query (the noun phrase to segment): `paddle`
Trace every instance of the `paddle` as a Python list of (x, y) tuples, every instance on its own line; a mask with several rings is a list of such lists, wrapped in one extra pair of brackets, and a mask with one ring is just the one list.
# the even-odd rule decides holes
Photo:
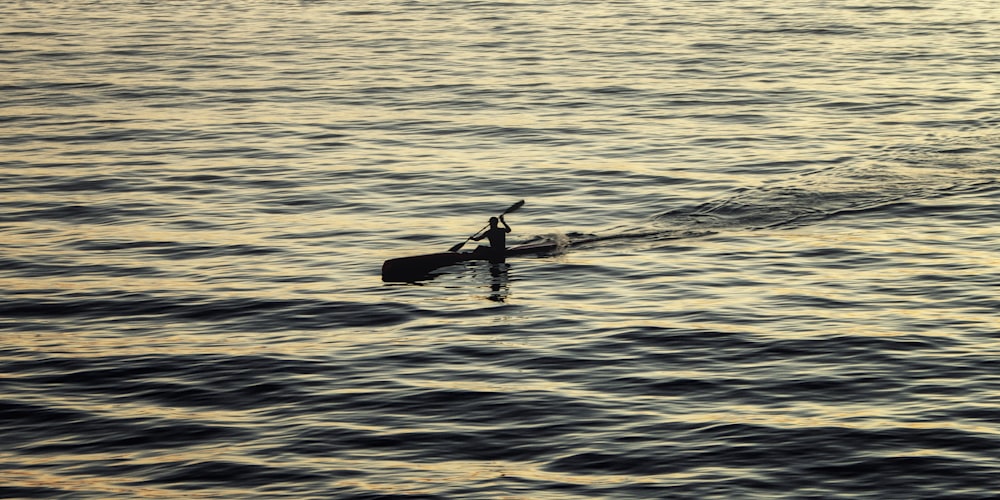
[[(489, 227), (489, 224), (483, 227), (483, 228), (467, 238), (460, 243), (448, 249), (449, 252), (456, 252), (460, 249), (470, 240)], [(502, 216), (513, 212), (519, 209), (524, 205), (525, 201), (522, 200), (515, 203), (505, 210), (501, 215)]]

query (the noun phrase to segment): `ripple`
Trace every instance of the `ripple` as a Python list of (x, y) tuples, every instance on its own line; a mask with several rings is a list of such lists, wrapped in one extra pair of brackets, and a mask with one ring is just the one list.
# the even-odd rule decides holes
[[(60, 6), (28, 2), (4, 4), (0, 64), (10, 76), (3, 84), (0, 240), (0, 382), (9, 480), (0, 496), (171, 497), (185, 494), (244, 497), (495, 498), (989, 497), (997, 468), (996, 360), (997, 122), (990, 79), (998, 62), (988, 36), (998, 19), (983, 3), (842, 7), (825, 3), (655, 2), (362, 2), (282, 2)], [(382, 284), (377, 269), (383, 260), (448, 248), (518, 198), (529, 202), (509, 218), (513, 241), (559, 240), (564, 246), (552, 255), (512, 258), (499, 276), (482, 263), (453, 266), (415, 284)]]

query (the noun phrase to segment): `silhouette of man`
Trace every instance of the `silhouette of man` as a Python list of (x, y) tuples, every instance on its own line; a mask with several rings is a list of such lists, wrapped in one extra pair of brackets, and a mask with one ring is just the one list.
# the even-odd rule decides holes
[[(506, 223), (502, 214), (499, 218), (495, 217), (490, 217), (489, 222), (490, 228), (482, 234), (471, 238), (476, 242), (488, 237), (490, 245), (489, 252), (490, 257), (489, 259), (491, 263), (501, 263), (505, 262), (506, 241), (506, 234), (512, 231), (511, 227)], [(498, 223), (503, 223), (503, 228), (499, 227)]]

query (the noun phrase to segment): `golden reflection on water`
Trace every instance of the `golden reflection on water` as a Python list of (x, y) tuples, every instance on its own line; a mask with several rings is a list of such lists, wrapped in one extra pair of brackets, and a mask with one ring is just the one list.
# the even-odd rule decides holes
[[(480, 483), (511, 477), (519, 480), (550, 481), (565, 484), (600, 486), (652, 481), (652, 478), (640, 478), (624, 475), (580, 475), (546, 471), (541, 466), (523, 462), (451, 460), (438, 463), (415, 463), (376, 458), (361, 460), (327, 458), (307, 462), (312, 466), (323, 469), (372, 470), (392, 471), (380, 481), (377, 473), (366, 479), (353, 478), (336, 481), (335, 486), (357, 487), (386, 494), (438, 494), (443, 485), (467, 483)], [(510, 494), (491, 498), (530, 498), (531, 495)]]
[[(178, 495), (177, 490), (158, 488), (154, 486), (124, 485), (119, 477), (112, 476), (104, 477), (96, 475), (68, 474), (64, 471), (50, 472), (41, 467), (60, 464), (67, 460), (85, 464), (90, 457), (62, 455), (40, 458), (29, 458), (23, 455), (13, 455), (0, 452), (0, 459), (14, 463), (22, 463), (38, 466), (34, 468), (22, 468), (6, 471), (0, 477), (6, 484), (14, 484), (22, 488), (50, 488), (63, 491), (88, 492), (103, 492), (108, 495), (115, 495), (136, 498), (159, 498), (176, 499)], [(217, 498), (222, 492), (214, 488), (211, 493), (187, 492), (183, 496), (193, 498)], [(245, 491), (230, 491), (233, 498), (241, 496)]]
[[(93, 177), (122, 178), (138, 175), (136, 166), (101, 166), (156, 152), (155, 182), (212, 171), (226, 181), (255, 180), (249, 170), (281, 163), (266, 152), (301, 152), (330, 124), (359, 125), (380, 119), (383, 128), (355, 134), (361, 147), (342, 159), (332, 147), (292, 162), (311, 165), (288, 194), (321, 199), (337, 173), (377, 154), (412, 160), (380, 167), (385, 175), (420, 172), (433, 162), (471, 179), (497, 164), (529, 166), (542, 182), (567, 182), (585, 169), (697, 181), (616, 187), (648, 206), (621, 206), (651, 216), (677, 199), (692, 203), (734, 186), (749, 189), (770, 180), (768, 174), (740, 175), (686, 160), (745, 164), (748, 153), (769, 162), (794, 161), (815, 155), (864, 155), (851, 140), (791, 146), (788, 141), (759, 141), (749, 148), (686, 148), (677, 139), (759, 138), (778, 131), (825, 138), (839, 127), (864, 127), (877, 112), (790, 106), (739, 115), (729, 103), (670, 113), (653, 101), (624, 113), (613, 99), (587, 93), (613, 84), (666, 99), (692, 97), (716, 85), (736, 94), (764, 94), (798, 85), (817, 95), (872, 99), (867, 105), (928, 94), (987, 100), (995, 85), (991, 78), (953, 78), (946, 63), (930, 72), (923, 61), (942, 57), (957, 64), (977, 58), (939, 36), (877, 36), (859, 53), (857, 37), (759, 34), (759, 43), (794, 46), (791, 57), (858, 57), (826, 79), (776, 72), (721, 81), (640, 67), (623, 72), (611, 54), (600, 68), (580, 68), (578, 59), (556, 57), (573, 41), (543, 30), (534, 54), (500, 48), (476, 54), (473, 43), (518, 37), (455, 8), (456, 23), (438, 23), (400, 15), (340, 16), (337, 2), (293, 7), (253, 4), (248, 9), (269, 9), (315, 41), (293, 57), (337, 67), (364, 60), (366, 69), (332, 76), (257, 53), (217, 63), (160, 55), (155, 70), (133, 71), (101, 66), (99, 75), (70, 64), (32, 63), (9, 75), (11, 85), (30, 87), (36, 82), (112, 84), (117, 90), (172, 85), (187, 95), (128, 106), (86, 86), (73, 91), (85, 103), (69, 109), (0, 106), (0, 118), (56, 116), (43, 133), (59, 140), (24, 142), (4, 160), (27, 163), (16, 174), (46, 179)], [(840, 230), (830, 223), (793, 231), (724, 231), (724, 238), (681, 241), (689, 250), (667, 256), (626, 246), (613, 256), (604, 248), (515, 264), (509, 301), (522, 306), (487, 317), (429, 316), (386, 327), (339, 327), (259, 332), (217, 321), (189, 322), (131, 314), (126, 304), (101, 319), (89, 314), (19, 319), (18, 331), (4, 332), (4, 345), (48, 370), (47, 357), (116, 364), (115, 356), (210, 357), (264, 356), (350, 364), (349, 356), (372, 356), (381, 351), (420, 352), (446, 345), (500, 344), (515, 337), (455, 334), (484, 325), (548, 324), (511, 347), (535, 354), (593, 343), (593, 332), (566, 333), (557, 323), (563, 310), (589, 316), (584, 328), (616, 332), (648, 327), (780, 339), (914, 335), (906, 326), (923, 322), (919, 337), (945, 337), (954, 347), (939, 356), (1000, 352), (1000, 342), (968, 331), (1000, 331), (1000, 316), (980, 306), (935, 308), (934, 275), (969, 280), (1000, 267), (1000, 257), (986, 244), (964, 245), (953, 236), (1000, 242), (997, 227), (918, 228), (914, 221), (881, 221), (879, 230)], [(442, 250), (464, 238), (506, 205), (477, 212), (421, 216), (399, 209), (412, 206), (388, 193), (343, 190), (319, 212), (274, 213), (257, 204), (284, 194), (249, 182), (210, 194), (43, 192), (30, 185), (4, 193), (6, 203), (170, 207), (173, 219), (130, 218), (131, 224), (8, 223), (3, 236), (5, 255), (43, 264), (64, 263), (80, 276), (0, 277), (0, 290), (52, 295), (65, 308), (79, 295), (111, 300), (136, 292), (168, 301), (291, 300), (307, 297), (338, 303), (405, 302), (434, 312), (452, 306), (474, 310), (483, 287), (445, 280), (431, 293), (380, 287), (377, 267), (385, 258)], [(342, 427), (389, 435), (458, 425), (446, 419), (411, 430), (332, 421), (337, 415), (287, 412), (277, 405), (248, 411), (220, 411), (137, 403), (105, 404), (83, 396), (42, 395), (41, 404), (71, 407), (114, 418), (214, 422), (273, 433), (253, 441), (144, 452), (41, 455), (0, 451), (0, 461), (25, 466), (2, 474), (4, 483), (141, 498), (247, 497), (247, 490), (213, 485), (210, 493), (125, 484), (122, 476), (83, 476), (89, 463), (130, 464), (165, 473), (215, 459), (318, 471), (366, 471), (366, 477), (331, 478), (330, 485), (386, 493), (437, 493), (450, 484), (480, 485), (506, 477), (565, 485), (607, 486), (754, 474), (706, 467), (648, 477), (547, 472), (546, 463), (453, 460), (415, 464), (362, 448), (343, 451), (362, 458), (262, 454), (279, 427)], [(958, 396), (924, 394), (914, 416), (903, 402), (737, 404), (651, 395), (619, 400), (614, 391), (585, 389), (593, 377), (570, 382), (505, 366), (474, 366), (483, 380), (439, 379), (420, 370), (388, 372), (383, 376), (418, 390), (446, 389), (514, 395), (528, 391), (619, 408), (622, 415), (706, 427), (730, 424), (801, 430), (837, 428), (955, 430), (988, 437), (1000, 434), (996, 427), (969, 420), (934, 421), (929, 403), (977, 405)], [(227, 56), (255, 45), (233, 44), (273, 30), (269, 11), (254, 14), (260, 21), (236, 23), (229, 9), (206, 3), (194, 16), (160, 10), (154, 4), (97, 21), (70, 23), (59, 4), (22, 3), (36, 10), (18, 22), (40, 27), (56, 18), (59, 30), (76, 37), (19, 37), (10, 54), (69, 50), (61, 44), (76, 43), (96, 54), (188, 23), (200, 53)], [(631, 39), (646, 20), (681, 13), (663, 1), (641, 0), (627, 5), (641, 15), (617, 17), (619, 7), (605, 2), (555, 18), (546, 5), (523, 5), (515, 24), (603, 35), (587, 50), (613, 50), (635, 40), (662, 59), (747, 57), (746, 66), (775, 67), (774, 53), (748, 45), (740, 57), (696, 47), (703, 42), (718, 43), (721, 30), (663, 30)], [(541, 88), (551, 93), (511, 92), (486, 105), (447, 110), (427, 103), (456, 99), (454, 94), (396, 94), (402, 105), (342, 104), (340, 96), (385, 86), (417, 89), (443, 80), (489, 90)], [(571, 212), (592, 203), (580, 189), (533, 200), (511, 221), (519, 235), (603, 228), (598, 220), (573, 220)], [(880, 9), (871, 30), (894, 30), (925, 14), (956, 20), (992, 19), (993, 2), (973, 1), (920, 10)], [(540, 142), (512, 146), (475, 133), (500, 130), (582, 130), (579, 147), (564, 148)], [(275, 107), (282, 91), (222, 104), (213, 101), (222, 93), (285, 84), (312, 98)], [(894, 267), (867, 266), (795, 255), (808, 249), (847, 250), (870, 257), (888, 256)], [(630, 149), (635, 138), (664, 153), (609, 159), (598, 138), (587, 145), (589, 128)], [(902, 54), (915, 71), (857, 68), (865, 51)], [(670, 369), (633, 373), (652, 380), (728, 378), (729, 373)], [(469, 134), (463, 143), (398, 124), (409, 121), (445, 123)], [(103, 251), (73, 249), (80, 242), (166, 242), (166, 246)], [(917, 123), (954, 110), (925, 101), (919, 113), (901, 112), (890, 119)], [(311, 387), (330, 387), (323, 397), (370, 390), (316, 374)], [(409, 64), (382, 43), (388, 26), (412, 43)], [(446, 58), (453, 75), (437, 80), (420, 71), (422, 58)], [(689, 11), (701, 19), (742, 20), (724, 3)], [(426, 240), (391, 241), (395, 225), (418, 225)], [(704, 270), (705, 279), (656, 274), (657, 266)], [(498, 79), (495, 69), (513, 66), (519, 58), (538, 61), (531, 69)], [(178, 217), (220, 222), (224, 229), (185, 230)], [(111, 119), (128, 121), (121, 140), (108, 144), (92, 131), (115, 133)], [(847, 304), (845, 308), (795, 305), (796, 296)], [(556, 279), (533, 279), (555, 263), (574, 270)], [(635, 279), (607, 280), (585, 274), (596, 269), (618, 271)], [(822, 377), (822, 367), (803, 374), (774, 367), (774, 377)], [(652, 447), (684, 436), (642, 434)], [(158, 250), (187, 248), (202, 255), (180, 259)], [(277, 249), (264, 255), (239, 255), (239, 246)], [(946, 457), (949, 451), (915, 449), (897, 453)], [(752, 266), (729, 260), (733, 250), (755, 257)], [(260, 158), (225, 151), (249, 147), (265, 150)], [(567, 455), (600, 443), (566, 443)], [(566, 109), (539, 105), (544, 96), (555, 96)], [(868, 15), (854, 11), (842, 22), (849, 27)], [(87, 266), (134, 268), (114, 275)], [(538, 219), (561, 211), (563, 220), (536, 224)], [(526, 111), (497, 112), (497, 101)], [(145, 131), (161, 142), (128, 139)], [(977, 401), (996, 398), (979, 386)], [(178, 73), (192, 63), (201, 63), (196, 73)], [(947, 388), (953, 380), (924, 381)], [(72, 166), (32, 167), (60, 161)], [(759, 12), (778, 9), (760, 2)], [(149, 12), (164, 22), (149, 24)], [(370, 213), (384, 205), (386, 216)]]

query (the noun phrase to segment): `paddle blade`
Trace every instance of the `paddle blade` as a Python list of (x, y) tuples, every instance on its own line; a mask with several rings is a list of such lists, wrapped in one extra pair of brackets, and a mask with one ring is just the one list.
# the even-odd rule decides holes
[(467, 239), (460, 243), (448, 249), (448, 252), (456, 252), (460, 250), (469, 240)]
[(505, 215), (509, 213), (511, 213), (519, 209), (525, 204), (525, 200), (520, 200), (512, 205), (506, 210), (502, 214)]

